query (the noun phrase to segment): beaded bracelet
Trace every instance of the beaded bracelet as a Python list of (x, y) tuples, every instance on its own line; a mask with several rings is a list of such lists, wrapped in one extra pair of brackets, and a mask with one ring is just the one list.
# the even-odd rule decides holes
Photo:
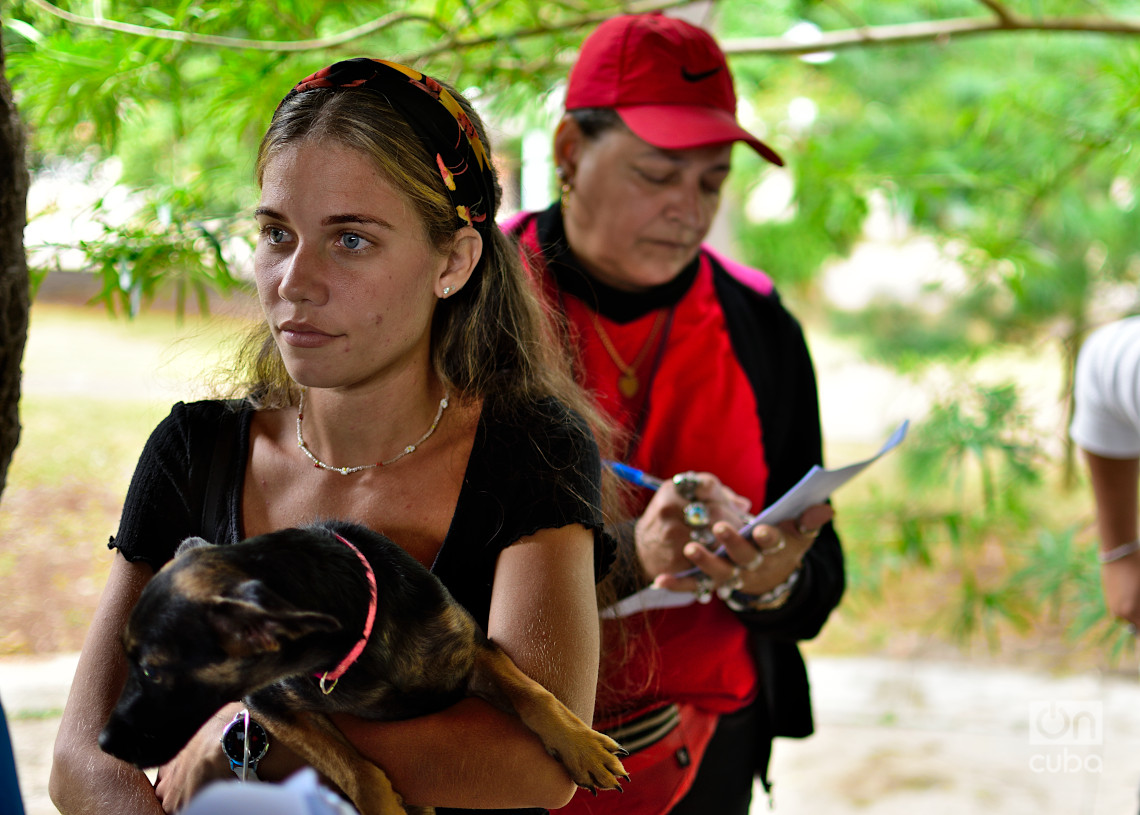
[(1134, 540), (1134, 541), (1122, 544), (1106, 551), (1098, 552), (1098, 559), (1101, 564), (1108, 564), (1120, 560), (1133, 554), (1140, 550), (1140, 540)]
[(723, 601), (733, 611), (739, 612), (748, 611), (774, 610), (784, 605), (790, 596), (792, 590), (798, 581), (801, 573), (801, 567), (797, 566), (787, 579), (770, 590), (760, 595), (751, 595), (738, 591), (734, 591)]

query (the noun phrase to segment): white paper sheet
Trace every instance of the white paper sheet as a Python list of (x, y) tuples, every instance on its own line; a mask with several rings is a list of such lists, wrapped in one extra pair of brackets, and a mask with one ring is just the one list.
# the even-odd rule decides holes
[[(903, 441), (909, 426), (909, 420), (904, 420), (875, 455), (865, 460), (830, 471), (816, 465), (791, 489), (742, 528), (740, 534), (747, 537), (758, 524), (774, 524), (797, 517), (808, 507), (823, 503), (838, 489)], [(650, 586), (601, 611), (603, 618), (619, 618), (655, 608), (679, 607), (696, 601), (696, 595), (691, 592), (677, 592)], [(676, 575), (682, 577), (696, 575), (700, 570), (694, 569)], [(724, 553), (722, 548), (717, 554)]]

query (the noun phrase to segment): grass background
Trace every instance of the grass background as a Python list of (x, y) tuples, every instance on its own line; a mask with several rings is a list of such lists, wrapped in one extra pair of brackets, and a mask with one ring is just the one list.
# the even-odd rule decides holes
[(148, 435), (176, 401), (207, 396), (212, 372), (216, 371), (233, 339), (240, 336), (246, 323), (240, 315), (246, 304), (236, 304), (211, 318), (191, 316), (179, 324), (170, 313), (159, 310), (130, 321), (111, 317), (100, 308), (72, 303), (37, 302), (33, 307), (25, 356), (21, 406), (22, 433), (0, 501), (0, 579), (6, 601), (0, 605), (0, 655), (57, 653), (79, 649), (112, 560), (106, 541), (116, 532), (120, 510), (136, 462)]

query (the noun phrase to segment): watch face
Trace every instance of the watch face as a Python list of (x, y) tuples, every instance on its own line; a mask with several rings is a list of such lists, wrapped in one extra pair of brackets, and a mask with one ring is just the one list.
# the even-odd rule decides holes
[[(239, 717), (228, 726), (223, 735), (222, 740), (223, 748), (228, 758), (240, 764), (244, 761), (244, 750), (245, 732), (244, 721)], [(268, 740), (267, 733), (261, 725), (252, 719), (249, 719), (249, 759), (251, 763), (255, 763), (263, 757), (268, 749)]]

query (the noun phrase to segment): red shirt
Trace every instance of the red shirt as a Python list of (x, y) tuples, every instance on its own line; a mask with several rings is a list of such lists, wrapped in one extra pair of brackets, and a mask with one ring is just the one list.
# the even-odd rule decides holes
[[(702, 253), (691, 273), (692, 283), (672, 302), (625, 321), (607, 318), (558, 285), (549, 269), (536, 268), (541, 259), (537, 219), (531, 216), (522, 224), (519, 236), (524, 258), (532, 258), (531, 272), (541, 278), (547, 296), (568, 318), (570, 334), (578, 353), (577, 377), (596, 397), (602, 407), (631, 435), (624, 460), (638, 468), (664, 478), (690, 469), (712, 472), (736, 492), (749, 498), (757, 509), (763, 505), (768, 474), (755, 395), (733, 351), (722, 310), (714, 292), (710, 263)], [(602, 627), (606, 644), (595, 725), (603, 729), (666, 702), (690, 702), (704, 710), (720, 713), (741, 709), (756, 695), (757, 671), (749, 652), (747, 630), (731, 611), (715, 598), (711, 603), (645, 612), (623, 621), (627, 659), (615, 658), (623, 638), (613, 622)], [(592, 290), (604, 299), (604, 286), (593, 281)], [(631, 371), (636, 379), (637, 389), (630, 388)], [(651, 496), (645, 492), (638, 514)]]

